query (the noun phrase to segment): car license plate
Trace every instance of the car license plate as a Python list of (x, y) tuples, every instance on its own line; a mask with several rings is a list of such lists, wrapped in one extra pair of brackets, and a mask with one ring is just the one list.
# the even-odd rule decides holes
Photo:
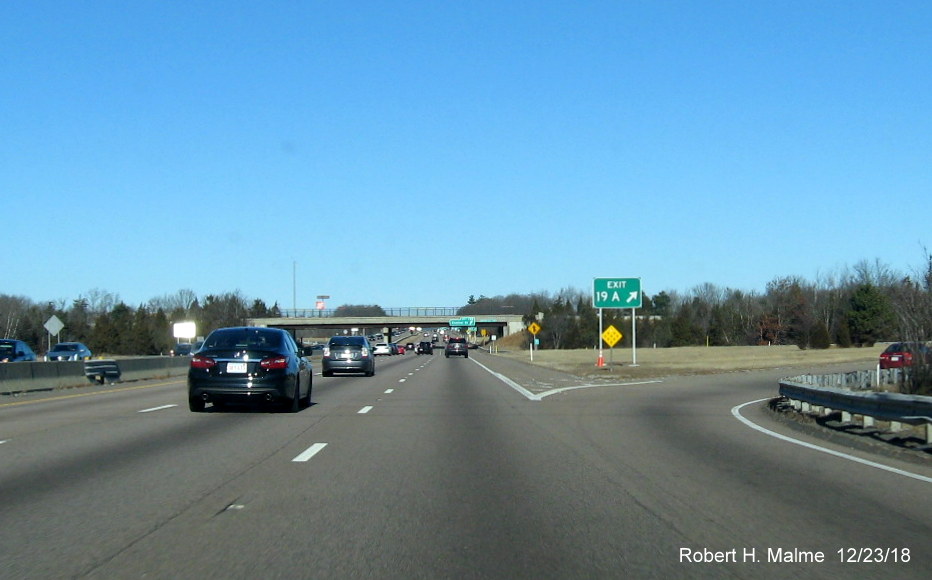
[(350, 351), (346, 351), (342, 353), (342, 357), (340, 358), (347, 360), (352, 360), (353, 358), (353, 353)]
[(226, 367), (227, 373), (247, 373), (247, 363), (243, 362), (228, 362)]
[(898, 356), (892, 356), (890, 357), (891, 361), (896, 362), (900, 360), (900, 357)]

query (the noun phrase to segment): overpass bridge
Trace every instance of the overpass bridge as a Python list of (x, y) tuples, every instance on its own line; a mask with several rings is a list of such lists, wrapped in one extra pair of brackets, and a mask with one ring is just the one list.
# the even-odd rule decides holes
[[(455, 314), (456, 309), (438, 308), (412, 308), (386, 309), (386, 316), (337, 316), (335, 311), (299, 310), (284, 310), (281, 317), (259, 318), (247, 318), (247, 324), (254, 326), (262, 326), (280, 328), (292, 331), (296, 337), (354, 333), (364, 335), (416, 328), (426, 329), (451, 327), (470, 331), (479, 335), (503, 337), (524, 329), (521, 315), (513, 314), (480, 314), (461, 316)], [(466, 325), (474, 320), (475, 325)]]

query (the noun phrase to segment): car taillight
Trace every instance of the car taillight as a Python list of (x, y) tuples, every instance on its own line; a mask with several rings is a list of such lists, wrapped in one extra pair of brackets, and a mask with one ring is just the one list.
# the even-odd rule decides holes
[(270, 357), (260, 361), (260, 367), (264, 369), (283, 369), (289, 367), (289, 362), (287, 357)]
[(369, 356), (369, 349), (365, 347), (364, 346), (361, 350), (361, 353), (362, 357), (366, 357)]
[(329, 357), (330, 355), (330, 348), (328, 347), (324, 347), (323, 352), (323, 356), (325, 357)]
[(194, 356), (192, 359), (190, 364), (191, 368), (202, 369), (209, 369), (217, 365), (217, 361), (212, 358), (204, 356)]

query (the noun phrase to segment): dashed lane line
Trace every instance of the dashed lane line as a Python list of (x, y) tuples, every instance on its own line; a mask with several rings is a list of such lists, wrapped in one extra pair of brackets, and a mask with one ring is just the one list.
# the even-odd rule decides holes
[(315, 443), (306, 450), (294, 458), (291, 462), (306, 462), (323, 449), (327, 446), (327, 443)]
[(176, 404), (167, 404), (160, 406), (156, 407), (142, 410), (138, 411), (138, 413), (146, 413), (173, 408), (179, 406)]

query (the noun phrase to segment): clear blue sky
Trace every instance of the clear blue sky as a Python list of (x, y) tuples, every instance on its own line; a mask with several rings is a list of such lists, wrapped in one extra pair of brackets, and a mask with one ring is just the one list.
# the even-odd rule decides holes
[(641, 277), (644, 292), (687, 291), (703, 283), (761, 292), (777, 276), (816, 277), (870, 260), (909, 273), (923, 263), (923, 248), (932, 244), (932, 2), (910, 2), (412, 1), (47, 1), (0, 2), (0, 188), (4, 199), (0, 293), (69, 302), (92, 289), (107, 290), (133, 306), (185, 288), (202, 295), (238, 290), (245, 296), (291, 308), (296, 280), (298, 307), (313, 307), (316, 294), (332, 295), (327, 307), (351, 304), (458, 306), (470, 296), (591, 288), (593, 277)]

